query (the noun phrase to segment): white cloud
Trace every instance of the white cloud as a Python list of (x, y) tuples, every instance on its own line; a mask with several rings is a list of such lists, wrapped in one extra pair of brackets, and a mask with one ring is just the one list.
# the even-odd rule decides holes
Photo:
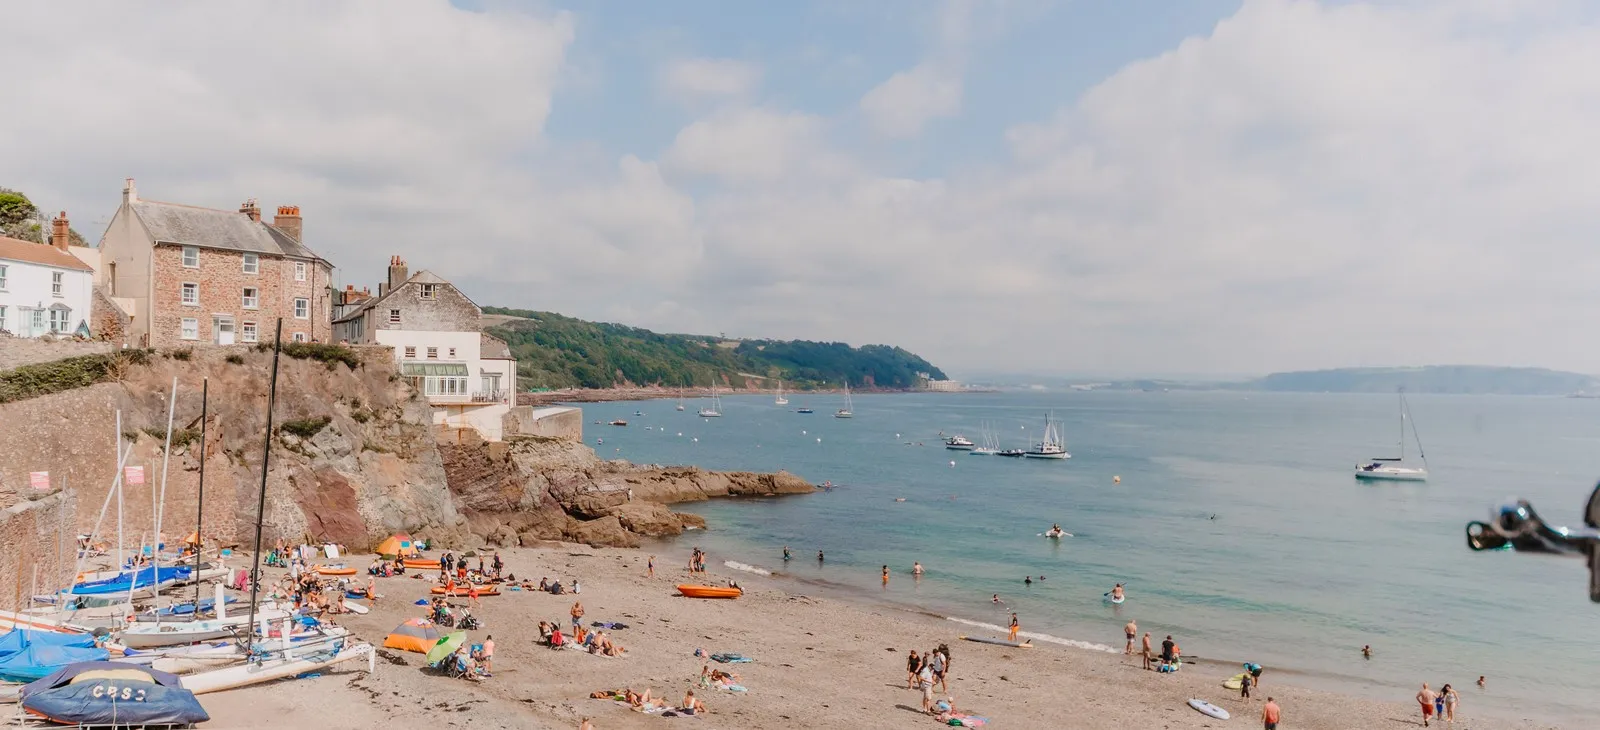
[(664, 157), (665, 163), (674, 170), (691, 174), (713, 176), (734, 184), (758, 181), (777, 183), (785, 178), (837, 172), (842, 159), (826, 149), (822, 137), (823, 120), (816, 116), (764, 108), (734, 107), (721, 110), (682, 129)]
[(658, 84), (663, 92), (677, 99), (693, 99), (744, 95), (754, 90), (759, 84), (763, 75), (760, 65), (731, 59), (705, 58), (692, 58), (673, 61), (664, 66), (659, 73)]
[(859, 105), (870, 127), (879, 134), (891, 137), (910, 137), (919, 134), (927, 123), (935, 119), (954, 116), (960, 109), (962, 97), (962, 81), (960, 77), (934, 63), (922, 63), (908, 71), (897, 73), (865, 94)]

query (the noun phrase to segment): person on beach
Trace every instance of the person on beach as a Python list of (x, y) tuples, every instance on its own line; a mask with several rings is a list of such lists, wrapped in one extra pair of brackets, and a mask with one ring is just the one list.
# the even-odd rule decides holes
[(1017, 614), (1014, 611), (1011, 615), (1008, 640), (1012, 642), (1016, 641), (1020, 627)]
[(691, 689), (686, 693), (683, 703), (682, 711), (686, 714), (693, 715), (699, 713), (706, 712), (706, 707), (702, 701), (695, 697), (695, 692)]
[(942, 659), (943, 667), (939, 674), (939, 679), (941, 686), (941, 691), (945, 693), (949, 692), (947, 683), (947, 679), (951, 672), (952, 668), (950, 653), (948, 645), (942, 643), (935, 649)]
[(580, 602), (575, 602), (569, 612), (571, 617), (572, 625), (576, 628), (581, 626), (581, 622), (585, 612)]
[(1363, 658), (1370, 660), (1372, 657), (1372, 651), (1370, 645), (1364, 645), (1361, 651)]
[(824, 562), (824, 555), (823, 551), (819, 550), (817, 554), (817, 560), (819, 564)]
[(1126, 642), (1125, 647), (1125, 655), (1130, 655), (1134, 653), (1134, 644), (1135, 640), (1138, 635), (1138, 628), (1135, 620), (1131, 618), (1124, 628)]
[(909, 653), (907, 660), (907, 669), (908, 673), (907, 684), (907, 689), (915, 689), (917, 684), (917, 675), (921, 667), (922, 660), (916, 650), (912, 649)]
[(1441, 692), (1444, 711), (1443, 719), (1449, 724), (1453, 726), (1455, 709), (1459, 701), (1459, 695), (1448, 682), (1442, 689)]
[(488, 676), (492, 670), (492, 662), (495, 646), (492, 635), (488, 635), (482, 646), (481, 653), (481, 665), (484, 671), (485, 676)]
[(593, 725), (588, 717), (583, 717), (577, 730), (595, 730)]
[(1252, 679), (1249, 674), (1245, 674), (1241, 679), (1240, 698), (1246, 700), (1250, 699), (1250, 691), (1252, 684)]
[(890, 573), (889, 569), (887, 565), (882, 565), (881, 573), (882, 585), (887, 586), (890, 577)]
[(468, 586), (468, 595), (471, 607), (481, 609), (480, 594), (478, 585), (474, 583)]
[(378, 598), (375, 590), (375, 578), (369, 576), (366, 589), (366, 596), (370, 602), (374, 605), (376, 604)]
[(1435, 716), (1437, 719), (1444, 720), (1444, 696), (1443, 692), (1436, 693), (1434, 702)]
[(1278, 725), (1281, 720), (1281, 708), (1270, 695), (1267, 701), (1263, 708), (1262, 717), (1264, 730), (1277, 730)]
[(1172, 663), (1174, 655), (1174, 649), (1176, 645), (1171, 635), (1167, 635), (1162, 644), (1162, 650), (1161, 657), (1163, 663), (1168, 664)]
[(654, 578), (654, 555), (649, 555), (647, 561), (647, 577)]
[(1154, 668), (1152, 663), (1153, 655), (1151, 636), (1150, 632), (1144, 632), (1142, 643), (1143, 667), (1146, 671)]
[[(933, 681), (941, 684), (945, 683), (944, 677), (946, 669), (946, 665), (944, 655), (936, 648), (931, 655), (930, 663)], [(944, 691), (948, 691), (946, 684)]]
[(1263, 671), (1263, 667), (1258, 663), (1248, 662), (1243, 665), (1251, 677), (1257, 689), (1259, 689), (1261, 675)]
[(915, 562), (913, 567), (912, 572), (914, 576), (920, 576), (924, 573), (924, 569), (920, 562)]
[(792, 560), (792, 554), (790, 549), (787, 545), (783, 547), (783, 560), (786, 562)]
[(1422, 723), (1424, 727), (1428, 727), (1435, 710), (1434, 704), (1438, 694), (1431, 690), (1427, 683), (1423, 683), (1421, 690), (1418, 692), (1415, 698), (1420, 703), (1423, 720)]
[(922, 692), (922, 708), (924, 712), (931, 712), (933, 697), (933, 678), (931, 665), (925, 661), (918, 674), (918, 686)]

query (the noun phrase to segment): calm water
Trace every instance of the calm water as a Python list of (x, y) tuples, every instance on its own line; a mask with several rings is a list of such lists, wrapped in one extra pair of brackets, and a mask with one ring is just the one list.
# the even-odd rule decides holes
[[(1527, 497), (1549, 520), (1572, 524), (1600, 472), (1600, 400), (1414, 395), (1410, 403), (1432, 471), (1428, 483), (1364, 485), (1349, 475), (1356, 461), (1395, 450), (1397, 419), (1394, 396), (1289, 394), (1097, 393), (856, 396), (856, 419), (833, 419), (838, 397), (795, 395), (786, 409), (773, 406), (770, 397), (726, 398), (723, 419), (701, 419), (664, 401), (584, 405), (588, 420), (628, 417), (629, 428), (590, 426), (586, 436), (603, 456), (721, 469), (789, 470), (819, 483), (829, 479), (841, 488), (812, 496), (683, 506), (706, 516), (714, 529), (693, 536), (720, 563), (725, 558), (782, 571), (781, 546), (793, 548), (792, 577), (854, 586), (864, 595), (992, 624), (1006, 619), (989, 599), (996, 592), (1019, 613), (1025, 631), (1120, 647), (1121, 624), (1131, 617), (1157, 636), (1173, 633), (1189, 655), (1261, 662), (1277, 672), (1303, 672), (1304, 683), (1406, 700), (1421, 681), (1456, 684), (1470, 707), (1568, 722), (1600, 711), (1600, 654), (1591, 640), (1600, 626), (1600, 608), (1587, 601), (1585, 568), (1575, 560), (1468, 551), (1463, 526), (1509, 495)], [(996, 424), (1004, 447), (1018, 446), (1040, 430), (1046, 409), (1059, 417), (1072, 459), (1062, 462), (972, 456), (942, 448), (939, 431), (978, 437), (982, 420)], [(1128, 584), (1129, 602), (1114, 609), (1101, 597), (1116, 581)], [(1037, 536), (1054, 521), (1076, 536), (1058, 542)], [(905, 574), (915, 560), (929, 573), (920, 583)], [(877, 578), (883, 563), (896, 573), (886, 591)], [(1481, 694), (1473, 684), (1480, 673), (1489, 676), (1489, 691)], [(1377, 658), (1361, 660), (1361, 645), (1372, 644)], [(792, 413), (798, 405), (813, 405), (815, 416)], [(1048, 577), (1025, 588), (1024, 575)]]

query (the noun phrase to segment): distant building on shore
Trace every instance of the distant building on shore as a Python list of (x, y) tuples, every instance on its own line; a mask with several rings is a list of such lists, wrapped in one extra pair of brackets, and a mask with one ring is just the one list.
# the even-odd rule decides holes
[(961, 382), (947, 379), (941, 380), (933, 379), (929, 373), (919, 372), (917, 376), (920, 389), (935, 392), (962, 392), (967, 389)]

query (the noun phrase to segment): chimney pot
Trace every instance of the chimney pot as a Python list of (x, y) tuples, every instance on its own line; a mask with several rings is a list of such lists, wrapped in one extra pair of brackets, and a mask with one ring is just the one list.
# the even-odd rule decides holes
[(123, 199), (124, 203), (131, 203), (138, 202), (138, 197), (134, 178), (125, 178), (125, 186), (123, 192)]
[(405, 281), (408, 277), (408, 272), (407, 265), (404, 259), (397, 255), (391, 257), (387, 281), (387, 290), (392, 290)]
[(259, 222), (261, 219), (260, 211), (255, 198), (251, 198), (241, 205), (240, 212), (248, 216), (254, 222)]
[(52, 220), (52, 228), (50, 238), (50, 244), (66, 253), (70, 244), (70, 225), (66, 211), (61, 211), (59, 216)]
[(297, 242), (302, 242), (302, 219), (299, 206), (279, 206), (273, 222), (273, 226)]

